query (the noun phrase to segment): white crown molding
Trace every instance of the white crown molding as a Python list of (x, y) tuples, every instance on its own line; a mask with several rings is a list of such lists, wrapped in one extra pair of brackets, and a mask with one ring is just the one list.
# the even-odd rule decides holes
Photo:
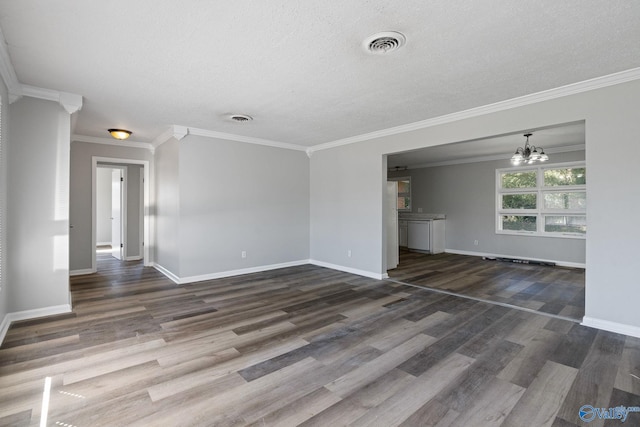
[(171, 127), (154, 139), (151, 143), (154, 149), (158, 147), (168, 141), (169, 139), (174, 138), (179, 141), (189, 134), (189, 128), (182, 126), (176, 125), (172, 125)]
[(121, 147), (138, 148), (147, 149), (153, 151), (154, 147), (150, 143), (127, 140), (125, 141), (118, 141), (111, 138), (105, 138), (74, 134), (71, 138), (72, 142), (82, 142), (109, 145)]
[(70, 114), (72, 114), (78, 111), (82, 108), (83, 101), (81, 95), (42, 88), (26, 85), (22, 85), (22, 95), (35, 98), (57, 102)]
[(453, 122), (465, 119), (515, 108), (602, 88), (640, 79), (640, 67), (632, 69), (547, 90), (462, 111), (425, 120), (346, 138), (309, 147), (306, 152), (310, 157), (313, 152), (378, 138), (417, 130)]
[(19, 81), (15, 72), (8, 50), (8, 46), (1, 29), (0, 30), (0, 75), (8, 89), (9, 97), (9, 103), (12, 103), (22, 97), (22, 86)]
[(174, 125), (171, 128), (172, 136), (179, 141), (189, 134), (189, 128), (184, 126)]
[[(417, 169), (460, 164), (465, 164), (499, 160), (511, 160), (512, 152), (507, 154), (493, 155), (465, 158), (436, 162), (426, 163), (409, 166), (406, 169)], [(575, 145), (571, 145), (560, 147), (545, 149), (546, 153), (551, 154), (569, 152), (578, 151), (582, 151), (586, 149), (585, 144), (577, 144)]]
[(286, 143), (282, 142), (259, 138), (238, 135), (208, 130), (189, 127), (187, 132), (191, 135), (195, 135), (219, 139), (229, 140), (258, 145), (268, 146), (299, 151), (306, 151), (308, 147), (295, 144)]

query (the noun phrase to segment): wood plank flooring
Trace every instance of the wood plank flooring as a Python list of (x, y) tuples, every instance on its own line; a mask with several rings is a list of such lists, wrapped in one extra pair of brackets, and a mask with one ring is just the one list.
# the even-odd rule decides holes
[[(139, 262), (119, 262), (100, 255), (98, 275), (72, 277), (73, 314), (13, 323), (0, 350), (0, 426), (40, 426), (45, 378), (51, 382), (47, 419), (50, 426), (340, 426), (582, 426), (578, 411), (585, 404), (601, 407), (640, 405), (640, 339), (588, 328), (578, 323), (386, 281), (379, 281), (309, 265), (177, 286), (151, 268), (142, 267)], [(640, 425), (640, 413), (631, 413), (625, 425)], [(606, 425), (596, 418), (589, 426)]]
[(389, 271), (389, 276), (393, 280), (445, 291), (452, 293), (547, 313), (580, 321), (584, 315), (585, 293), (585, 269), (531, 265), (487, 260), (481, 257), (469, 256), (446, 253), (431, 255), (401, 250), (399, 267)]

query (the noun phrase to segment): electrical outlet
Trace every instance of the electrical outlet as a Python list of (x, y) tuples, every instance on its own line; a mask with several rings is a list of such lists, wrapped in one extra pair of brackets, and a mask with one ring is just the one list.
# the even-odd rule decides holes
[(352, 256), (352, 251), (349, 249), (347, 252), (347, 256), (350, 257)]
[(479, 243), (479, 241), (478, 240), (474, 240), (474, 244), (476, 247)]
[(247, 253), (246, 251), (242, 251), (241, 254), (241, 258), (243, 258), (243, 259), (247, 257)]

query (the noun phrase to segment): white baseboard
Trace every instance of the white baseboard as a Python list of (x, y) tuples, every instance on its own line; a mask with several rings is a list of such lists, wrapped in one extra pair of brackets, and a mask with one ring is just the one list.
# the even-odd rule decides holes
[(12, 322), (54, 315), (69, 313), (72, 311), (71, 306), (68, 304), (48, 307), (11, 313), (6, 314), (0, 325), (0, 345), (1, 345)]
[(71, 276), (85, 275), (92, 274), (96, 273), (96, 270), (90, 269), (81, 269), (79, 270), (71, 270), (69, 274)]
[(469, 251), (465, 251), (450, 249), (446, 249), (445, 252), (459, 255), (480, 256), (498, 258), (504, 258), (525, 259), (542, 262), (550, 263), (554, 263), (558, 266), (574, 268), (580, 268), (585, 269), (587, 264), (583, 263), (577, 263), (545, 259), (533, 258), (515, 257), (511, 255), (498, 254), (479, 252)]
[(299, 260), (290, 262), (252, 267), (241, 269), (219, 272), (195, 276), (179, 277), (167, 269), (158, 264), (154, 264), (155, 268), (170, 279), (177, 284), (183, 284), (203, 281), (229, 277), (272, 270), (277, 269), (309, 264), (309, 260)]
[(154, 268), (171, 280), (176, 284), (180, 284), (180, 278), (169, 270), (157, 263), (154, 263), (153, 266)]
[(384, 274), (377, 273), (356, 269), (353, 268), (315, 260), (309, 260), (309, 263), (315, 265), (340, 271), (371, 278), (381, 280), (385, 278), (386, 273)]
[(142, 256), (136, 255), (138, 256), (131, 256), (125, 257), (125, 261), (137, 261), (142, 259)]
[(585, 316), (582, 321), (582, 325), (595, 328), (626, 335), (635, 337), (640, 338), (640, 327), (631, 325), (623, 324), (615, 322), (608, 321)]

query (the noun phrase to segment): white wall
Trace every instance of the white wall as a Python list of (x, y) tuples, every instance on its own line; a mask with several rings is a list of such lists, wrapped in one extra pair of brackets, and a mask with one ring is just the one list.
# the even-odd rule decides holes
[(73, 226), (70, 233), (70, 271), (87, 270), (92, 269), (92, 257), (95, 250), (92, 246), (92, 156), (106, 158), (149, 161), (153, 169), (153, 154), (147, 149), (72, 141), (71, 146), (70, 194), (70, 221)]
[(8, 127), (8, 114), (9, 110), (8, 97), (8, 92), (3, 80), (0, 78), (1, 125), (1, 147), (2, 151), (0, 154), (0, 197), (2, 201), (0, 204), (0, 215), (2, 219), (0, 223), (0, 234), (2, 253), (0, 269), (2, 273), (0, 276), (0, 339), (2, 336), (3, 323), (6, 315), (9, 311), (8, 303), (7, 280), (7, 265), (6, 258), (7, 254), (6, 235), (7, 231), (6, 222), (6, 215), (7, 165)]
[(156, 264), (177, 276), (180, 276), (180, 262), (179, 229), (180, 217), (179, 202), (180, 198), (179, 189), (179, 142), (172, 138), (157, 148), (155, 152), (155, 186), (156, 190), (155, 197), (156, 202), (154, 211), (156, 228), (155, 237), (154, 259)]
[[(309, 181), (308, 156), (303, 152), (196, 136), (188, 136), (179, 142), (180, 220), (180, 274), (183, 278), (305, 260), (309, 259)], [(242, 250), (247, 252), (246, 259), (241, 257)]]
[[(510, 160), (500, 160), (432, 167), (389, 172), (389, 176), (411, 176), (412, 213), (418, 212), (418, 208), (422, 208), (424, 213), (443, 213), (447, 215), (446, 228), (446, 250), (501, 255), (531, 259), (542, 259), (572, 265), (585, 263), (585, 240), (551, 237), (523, 236), (495, 234), (496, 214), (496, 169), (511, 167)], [(585, 151), (550, 154), (551, 159), (547, 164), (585, 160)], [(478, 240), (478, 246), (474, 245), (474, 240)]]
[(98, 245), (103, 244), (110, 244), (112, 240), (112, 231), (111, 227), (112, 223), (111, 217), (112, 213), (111, 186), (112, 177), (110, 168), (105, 168), (99, 167), (96, 172), (96, 240)]
[[(314, 152), (311, 159), (311, 255), (314, 259), (348, 268), (362, 269), (375, 274), (383, 274), (382, 215), (381, 210), (385, 170), (381, 167), (383, 155), (424, 147), (512, 133), (559, 124), (585, 120), (587, 167), (589, 171), (588, 204), (589, 234), (586, 244), (586, 323), (640, 335), (640, 317), (637, 313), (637, 301), (640, 296), (640, 279), (636, 270), (640, 224), (635, 218), (640, 209), (640, 198), (635, 196), (638, 192), (637, 166), (635, 156), (622, 153), (635, 153), (640, 127), (640, 80), (575, 94), (395, 135), (377, 138), (349, 145)], [(345, 257), (349, 247), (358, 249), (352, 258)]]
[(58, 103), (25, 97), (9, 105), (9, 122), (10, 120), (8, 154), (8, 190), (7, 277), (9, 296), (9, 305), (11, 312), (17, 312), (69, 305), (69, 170), (70, 132), (70, 116)]

